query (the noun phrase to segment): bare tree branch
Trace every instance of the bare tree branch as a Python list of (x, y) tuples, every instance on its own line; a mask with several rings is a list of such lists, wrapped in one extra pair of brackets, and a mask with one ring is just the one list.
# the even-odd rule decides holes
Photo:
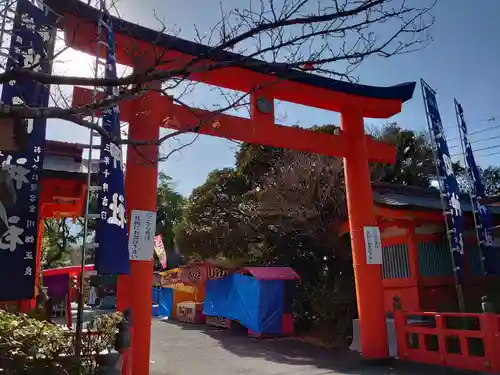
[[(158, 81), (163, 83), (162, 93), (170, 95), (176, 104), (188, 107), (181, 98), (193, 86), (188, 83), (183, 90), (178, 90), (193, 75), (236, 66), (246, 69), (257, 69), (265, 67), (270, 74), (287, 69), (305, 69), (313, 73), (349, 80), (355, 79), (351, 74), (367, 58), (372, 56), (389, 57), (423, 48), (432, 40), (426, 33), (434, 22), (431, 12), (437, 0), (338, 0), (314, 2), (310, 0), (260, 0), (243, 9), (224, 9), (221, 5), (220, 20), (205, 35), (195, 26), (198, 42), (211, 44), (209, 51), (180, 65), (170, 57), (169, 50), (157, 45), (167, 28), (154, 11), (153, 16), (161, 26), (156, 39), (151, 41), (150, 50), (146, 51), (133, 48), (129, 53), (131, 59), (138, 67), (131, 73), (115, 78), (88, 77), (42, 73), (33, 67), (12, 69), (0, 74), (0, 83), (4, 84), (21, 80), (32, 80), (45, 85), (56, 85), (61, 99), (54, 106), (41, 108), (29, 108), (18, 105), (12, 106), (0, 104), (0, 117), (27, 118), (49, 118), (62, 119), (96, 131), (103, 137), (113, 138), (98, 125), (87, 118), (128, 100), (140, 98), (152, 90), (147, 84)], [(157, 145), (184, 132), (195, 132), (202, 126), (211, 125), (211, 118), (226, 111), (247, 106), (246, 98), (257, 88), (253, 88), (250, 92), (232, 95), (224, 93), (220, 97), (226, 102), (213, 111), (213, 116), (202, 118), (182, 131), (174, 132), (154, 140), (114, 140), (137, 147), (144, 145)], [(101, 90), (107, 87), (119, 87), (119, 94), (97, 101), (88, 105), (71, 108), (63, 96), (61, 86), (75, 86), (96, 87)], [(224, 60), (210, 61), (215, 56), (221, 56), (220, 52), (230, 50), (244, 55), (231, 54)], [(147, 55), (155, 58), (145, 66), (141, 65)], [(65, 46), (54, 58), (59, 57), (69, 47)], [(117, 4), (113, 3), (114, 12), (119, 15)]]

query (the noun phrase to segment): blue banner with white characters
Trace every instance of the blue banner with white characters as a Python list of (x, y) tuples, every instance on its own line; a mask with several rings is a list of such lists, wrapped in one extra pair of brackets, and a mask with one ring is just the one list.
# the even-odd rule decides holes
[(464, 251), (463, 238), (464, 222), (459, 197), (459, 193), (458, 184), (453, 170), (453, 166), (445, 136), (434, 90), (422, 80), (422, 87), (423, 93), (432, 141), (436, 147), (438, 161), (439, 183), (443, 198), (446, 217), (451, 243), (451, 248), (454, 265), (454, 271), (457, 277), (458, 282), (461, 283), (462, 275)]
[[(113, 136), (113, 139), (102, 137), (100, 152), (99, 175), (99, 184), (101, 188), (98, 195), (100, 213), (100, 217), (97, 221), (96, 236), (96, 241), (98, 245), (95, 256), (95, 267), (99, 274), (128, 274), (130, 270), (130, 260), (128, 248), (128, 235), (125, 200), (122, 150), (119, 140), (121, 136), (119, 106), (115, 105), (104, 112), (102, 119), (103, 129)], [(100, 26), (108, 32), (106, 41), (107, 55), (105, 73), (105, 78), (116, 78), (117, 74), (116, 69), (115, 44), (113, 28), (111, 18), (107, 12), (103, 12)], [(106, 89), (106, 98), (112, 97), (115, 93), (115, 89), (111, 87)]]
[[(26, 121), (28, 137), (26, 148), (13, 153), (0, 151), (2, 170), (7, 171), (13, 182), (17, 194), (15, 204), (11, 207), (7, 206), (5, 213), (1, 218), (7, 229), (0, 239), (0, 301), (13, 301), (33, 298), (35, 294), (34, 286), (37, 268), (37, 253), (40, 181), (43, 164), (46, 129), (46, 119), (30, 119)], [(56, 19), (52, 13), (48, 13), (33, 5), (27, 0), (18, 0), (16, 9), (6, 70), (24, 68), (47, 73), (51, 73), (51, 62), (49, 58), (53, 51), (55, 33), (53, 29)], [(49, 86), (26, 79), (21, 82), (12, 81), (3, 85), (1, 101), (5, 104), (33, 107), (47, 107), (49, 98)]]
[(455, 98), (454, 103), (460, 128), (461, 138), (464, 147), (466, 163), (469, 179), (471, 183), (469, 187), (471, 194), (474, 207), (474, 212), (476, 216), (476, 222), (479, 244), (482, 256), (484, 273), (487, 275), (495, 272), (495, 266), (493, 261), (492, 246), (493, 239), (492, 232), (492, 215), (490, 209), (480, 203), (481, 199), (485, 198), (485, 187), (482, 181), (480, 172), (475, 160), (470, 142), (468, 138), (468, 131), (462, 107)]

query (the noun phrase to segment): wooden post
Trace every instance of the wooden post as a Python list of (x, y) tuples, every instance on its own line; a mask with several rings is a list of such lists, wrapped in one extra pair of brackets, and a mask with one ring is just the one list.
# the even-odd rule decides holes
[(484, 334), (484, 341), (485, 355), (486, 359), (489, 363), (489, 370), (495, 373), (500, 373), (500, 327), (498, 322), (499, 316), (495, 314), (494, 307), (487, 295), (481, 298), (482, 303), (481, 306), (483, 312), (483, 316), (481, 320), (481, 329)]
[(398, 358), (401, 360), (407, 360), (406, 341), (407, 343), (405, 327), (406, 323), (404, 313), (402, 309), (402, 305), (399, 297), (394, 295), (393, 302), (393, 310), (394, 322), (396, 334)]

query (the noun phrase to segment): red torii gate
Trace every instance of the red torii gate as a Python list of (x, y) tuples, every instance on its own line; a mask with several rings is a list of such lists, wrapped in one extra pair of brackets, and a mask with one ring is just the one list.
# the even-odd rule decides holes
[[(150, 140), (158, 138), (160, 126), (189, 131), (204, 118), (211, 119), (196, 129), (199, 133), (237, 140), (322, 154), (344, 158), (349, 225), (351, 236), (363, 357), (370, 359), (384, 359), (388, 357), (386, 325), (380, 264), (367, 264), (363, 227), (377, 226), (374, 213), (368, 161), (395, 163), (395, 149), (364, 135), (364, 117), (388, 118), (400, 112), (403, 103), (412, 97), (416, 83), (409, 83), (387, 88), (379, 88), (342, 82), (289, 69), (277, 70), (260, 64), (253, 69), (235, 66), (190, 75), (189, 79), (240, 91), (251, 93), (251, 118), (247, 119), (195, 109), (191, 110), (174, 104), (172, 99), (152, 91), (143, 98), (121, 103), (121, 120), (129, 122), (129, 138), (136, 140)], [(199, 64), (211, 64), (215, 62), (242, 59), (239, 55), (220, 51), (214, 52), (209, 47), (166, 35), (159, 36), (158, 32), (115, 18), (113, 22), (116, 31), (117, 62), (131, 66), (151, 66), (160, 54), (167, 63), (157, 68), (168, 69), (182, 66), (198, 56), (208, 57)], [(132, 342), (132, 375), (149, 374), (152, 285), (152, 261), (131, 261), (131, 275), (119, 276), (118, 293), (118, 308), (131, 307), (134, 328)], [(140, 155), (134, 147), (128, 147), (125, 188), (128, 214), (133, 209), (156, 211), (157, 164), (144, 163), (144, 159), (157, 160), (157, 146), (140, 146)], [(272, 104), (274, 99), (340, 112), (341, 116), (341, 130), (339, 135), (329, 135), (302, 129), (275, 125), (274, 110), (261, 112), (257, 103), (262, 97)], [(76, 49), (94, 55), (96, 28), (100, 12), (76, 0), (48, 0), (48, 5), (63, 17), (61, 25), (65, 32), (67, 44)], [(89, 104), (91, 96), (90, 89), (74, 88), (73, 106)]]

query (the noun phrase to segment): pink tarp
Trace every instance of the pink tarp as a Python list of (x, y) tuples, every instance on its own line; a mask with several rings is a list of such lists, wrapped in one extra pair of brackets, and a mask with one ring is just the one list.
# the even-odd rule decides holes
[(299, 280), (300, 276), (290, 267), (245, 267), (241, 272), (246, 272), (252, 275), (255, 279), (260, 280)]

